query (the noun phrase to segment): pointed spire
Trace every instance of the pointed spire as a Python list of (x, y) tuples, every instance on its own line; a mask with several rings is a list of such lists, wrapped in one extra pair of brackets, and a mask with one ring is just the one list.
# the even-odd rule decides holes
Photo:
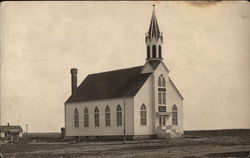
[(153, 10), (151, 19), (150, 26), (148, 32), (148, 34), (150, 38), (155, 37), (157, 41), (160, 36), (160, 31), (157, 20), (155, 13), (155, 4), (153, 4)]
[(146, 59), (147, 61), (152, 60), (162, 60), (162, 52), (163, 36), (161, 32), (160, 31), (157, 20), (155, 13), (155, 5), (153, 5), (153, 10), (150, 24), (149, 29), (145, 36), (145, 40), (147, 51), (147, 57)]

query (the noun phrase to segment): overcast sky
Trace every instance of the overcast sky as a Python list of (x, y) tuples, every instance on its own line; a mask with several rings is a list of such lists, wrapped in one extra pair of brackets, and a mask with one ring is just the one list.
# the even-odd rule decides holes
[[(87, 74), (135, 66), (145, 64), (146, 50), (144, 36), (148, 29), (152, 12), (152, 2), (55, 2), (1, 2), (1, 120), (1, 124), (13, 124), (20, 125), (24, 128), (28, 123), (30, 132), (58, 132), (64, 125), (64, 103), (71, 93), (70, 80), (70, 68), (74, 67), (78, 68), (78, 79), (79, 83), (85, 78)], [(245, 1), (238, 2), (234, 1), (229, 2), (224, 1), (220, 2), (156, 2), (156, 14), (161, 32), (164, 34), (163, 57), (171, 76), (177, 87), (184, 96), (184, 130), (238, 128), (250, 128), (250, 43), (250, 3)]]

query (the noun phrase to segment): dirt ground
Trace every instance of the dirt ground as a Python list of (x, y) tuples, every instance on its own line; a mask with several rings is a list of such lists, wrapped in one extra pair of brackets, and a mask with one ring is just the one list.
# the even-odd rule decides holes
[(122, 141), (107, 141), (103, 142), (99, 141), (93, 142), (87, 142), (63, 141), (60, 139), (24, 139), (18, 144), (1, 144), (0, 151), (3, 154), (4, 158), (52, 158), (73, 158), (92, 158), (96, 157), (109, 158), (147, 158), (180, 157), (246, 157), (250, 156), (250, 135), (237, 135), (235, 136), (224, 136), (196, 137), (168, 139), (149, 139), (145, 140), (127, 141), (125, 145)]

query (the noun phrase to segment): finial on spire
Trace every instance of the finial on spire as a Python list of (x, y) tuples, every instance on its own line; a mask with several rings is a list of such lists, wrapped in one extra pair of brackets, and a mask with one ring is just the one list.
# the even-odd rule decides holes
[(155, 11), (155, 4), (151, 5), (153, 6), (153, 14)]

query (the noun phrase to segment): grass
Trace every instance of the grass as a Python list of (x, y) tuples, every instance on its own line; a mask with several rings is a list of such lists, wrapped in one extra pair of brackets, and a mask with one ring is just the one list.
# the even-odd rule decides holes
[(32, 157), (40, 158), (44, 157), (48, 158), (50, 157), (65, 158), (72, 157), (76, 158), (94, 157), (129, 158), (136, 157), (134, 158), (171, 157), (248, 157), (250, 150), (250, 129), (248, 132), (236, 134), (222, 134), (216, 135), (199, 132), (187, 133), (186, 138), (166, 139), (149, 139), (132, 141), (128, 141), (124, 145), (122, 141), (88, 142), (62, 141), (59, 137), (55, 136), (47, 138), (39, 137), (24, 137), (20, 144), (2, 144), (0, 148), (1, 153), (3, 154), (5, 158), (12, 158), (16, 157), (25, 158), (34, 158)]

